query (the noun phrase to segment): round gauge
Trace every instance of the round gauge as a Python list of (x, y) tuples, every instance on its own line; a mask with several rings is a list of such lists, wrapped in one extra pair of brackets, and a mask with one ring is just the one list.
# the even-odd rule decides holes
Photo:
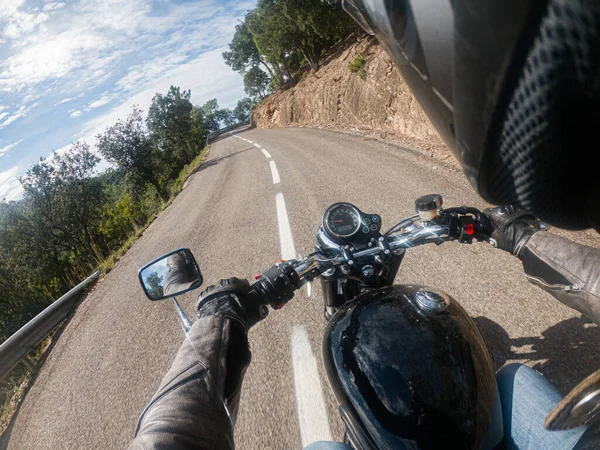
[(339, 204), (332, 205), (325, 213), (323, 221), (324, 226), (327, 232), (334, 236), (341, 238), (345, 238), (351, 236), (359, 231), (361, 224), (361, 219), (360, 214), (356, 208), (352, 205), (347, 203), (337, 203)]

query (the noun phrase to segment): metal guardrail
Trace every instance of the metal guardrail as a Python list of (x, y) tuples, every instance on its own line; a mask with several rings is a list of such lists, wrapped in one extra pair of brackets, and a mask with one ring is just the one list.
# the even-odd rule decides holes
[(210, 140), (224, 133), (232, 130), (241, 126), (250, 124), (248, 123), (250, 122), (243, 122), (245, 123), (240, 123), (223, 128), (220, 129), (212, 132), (207, 135), (206, 144), (207, 146), (210, 142)]
[(68, 316), (71, 311), (77, 304), (77, 295), (94, 280), (98, 278), (101, 272), (100, 269), (50, 305), (41, 312), (0, 345), (0, 378), (4, 377), (21, 361), (28, 365), (26, 358), (27, 355), (52, 329)]

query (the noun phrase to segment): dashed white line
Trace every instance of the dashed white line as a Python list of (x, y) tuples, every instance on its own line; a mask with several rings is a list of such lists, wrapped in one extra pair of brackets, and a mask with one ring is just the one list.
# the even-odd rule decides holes
[(317, 363), (309, 342), (307, 333), (304, 327), (296, 325), (292, 328), (291, 341), (291, 349), (298, 417), (302, 444), (303, 448), (314, 442), (321, 441), (331, 441), (332, 439), (325, 406), (321, 382), (317, 368)]
[(296, 258), (296, 254), (294, 242), (290, 226), (286, 208), (284, 198), (282, 193), (276, 193), (276, 203), (278, 220), (279, 234), (280, 238), (281, 258), (284, 260), (288, 260)]
[(271, 158), (271, 154), (264, 149), (265, 148), (261, 148), (262, 153), (264, 154), (267, 159)]
[(253, 145), (258, 148), (262, 148), (261, 147), (258, 143), (254, 143)]
[(280, 183), (280, 179), (278, 171), (274, 161), (272, 159), (270, 162), (270, 167), (272, 175), (273, 183), (274, 184), (278, 184)]

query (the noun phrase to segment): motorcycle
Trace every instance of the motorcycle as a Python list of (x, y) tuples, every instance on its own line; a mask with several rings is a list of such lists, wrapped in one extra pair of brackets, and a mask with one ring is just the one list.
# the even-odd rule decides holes
[[(443, 208), (442, 196), (434, 194), (421, 197), (415, 201), (416, 214), (401, 220), (382, 234), (382, 216), (363, 212), (351, 203), (335, 203), (326, 209), (316, 235), (316, 247), (310, 255), (278, 263), (266, 270), (251, 283), (249, 294), (260, 300), (266, 316), (268, 305), (277, 311), (293, 298), (294, 292), (318, 277), (322, 285), (325, 318), (327, 322), (323, 340), (323, 358), (328, 379), (339, 405), (339, 412), (346, 428), (345, 442), (357, 450), (377, 448), (485, 448), (496, 400), (495, 375), (486, 346), (474, 322), (456, 300), (439, 289), (417, 285), (394, 285), (394, 280), (407, 249), (426, 244), (441, 244), (448, 241), (470, 243), (475, 239), (490, 241), (491, 226), (486, 216), (474, 207)], [(145, 293), (150, 300), (172, 299), (186, 334), (192, 325), (177, 302), (176, 296), (200, 286), (203, 280), (200, 269), (189, 249), (178, 249), (151, 262), (139, 270), (138, 276)]]

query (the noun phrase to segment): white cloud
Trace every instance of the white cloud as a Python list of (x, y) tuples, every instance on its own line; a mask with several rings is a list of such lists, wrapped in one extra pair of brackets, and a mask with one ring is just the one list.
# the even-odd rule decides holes
[(46, 13), (32, 14), (21, 12), (17, 12), (12, 15), (10, 20), (4, 31), (4, 37), (6, 37), (13, 40), (30, 33), (39, 25), (46, 21), (49, 17)]
[(7, 112), (3, 112), (1, 113), (0, 114), (0, 121), (5, 117), (9, 115), (9, 113)]
[(18, 141), (0, 148), (0, 157), (1, 157), (13, 148), (22, 142), (23, 139), (22, 139)]
[(82, 115), (82, 112), (79, 110), (70, 110), (69, 113), (71, 114), (69, 114), (71, 118), (76, 118)]
[(20, 166), (15, 166), (10, 169), (6, 171), (0, 172), (0, 200), (5, 199), (8, 201), (14, 200), (18, 200), (22, 195), (23, 190), (17, 178), (19, 172)]
[[(2, 122), (0, 122), (0, 129), (1, 129), (9, 125), (18, 119), (27, 115), (31, 110), (37, 106), (37, 102), (29, 106), (23, 105), (14, 113), (9, 117)], [(2, 115), (0, 115), (0, 119), (6, 116), (6, 113), (2, 113)]]
[(69, 97), (61, 100), (55, 103), (54, 106), (58, 106), (58, 105), (73, 101), (74, 100), (78, 99), (84, 96), (84, 93), (82, 93), (78, 95), (73, 97)]
[(107, 104), (111, 102), (112, 98), (112, 96), (105, 94), (101, 96), (101, 97), (94, 101), (89, 104), (88, 107), (89, 109), (93, 109)]
[(43, 10), (44, 12), (51, 11), (62, 8), (67, 5), (66, 4), (65, 2), (49, 2), (51, 3), (47, 3), (43, 8)]
[[(143, 19), (150, 8), (141, 0), (82, 0), (77, 7), (78, 14), (67, 17), (64, 22), (39, 32), (25, 40), (18, 51), (0, 65), (0, 89), (9, 90), (19, 90), (49, 80), (63, 78), (78, 69), (85, 69), (86, 74), (94, 74), (93, 78), (102, 78), (106, 71), (111, 71), (110, 64), (113, 59), (108, 53), (116, 53), (120, 47), (127, 52), (135, 49), (136, 36), (146, 31), (147, 21)], [(9, 38), (17, 34), (16, 30), (6, 34)]]
[(0, 3), (0, 23), (5, 19), (10, 17), (17, 12), (18, 8), (24, 3), (24, 0), (2, 0)]
[[(203, 54), (187, 63), (177, 66), (155, 78), (144, 79), (142, 84), (145, 88), (105, 114), (97, 117), (87, 122), (83, 131), (76, 139), (84, 140), (91, 145), (95, 145), (97, 134), (102, 133), (119, 119), (125, 118), (131, 111), (132, 105), (138, 105), (142, 110), (146, 111), (150, 105), (152, 99), (157, 92), (166, 93), (171, 85), (191, 90), (191, 101), (195, 104), (202, 104), (215, 97), (219, 98), (221, 107), (233, 106), (237, 100), (245, 95), (239, 79), (240, 75), (230, 69), (224, 62), (221, 55), (225, 48), (220, 48)], [(160, 73), (151, 66), (147, 65), (145, 74)], [(203, 77), (193, 77), (189, 74), (203, 73)], [(154, 63), (161, 66), (161, 60)]]

